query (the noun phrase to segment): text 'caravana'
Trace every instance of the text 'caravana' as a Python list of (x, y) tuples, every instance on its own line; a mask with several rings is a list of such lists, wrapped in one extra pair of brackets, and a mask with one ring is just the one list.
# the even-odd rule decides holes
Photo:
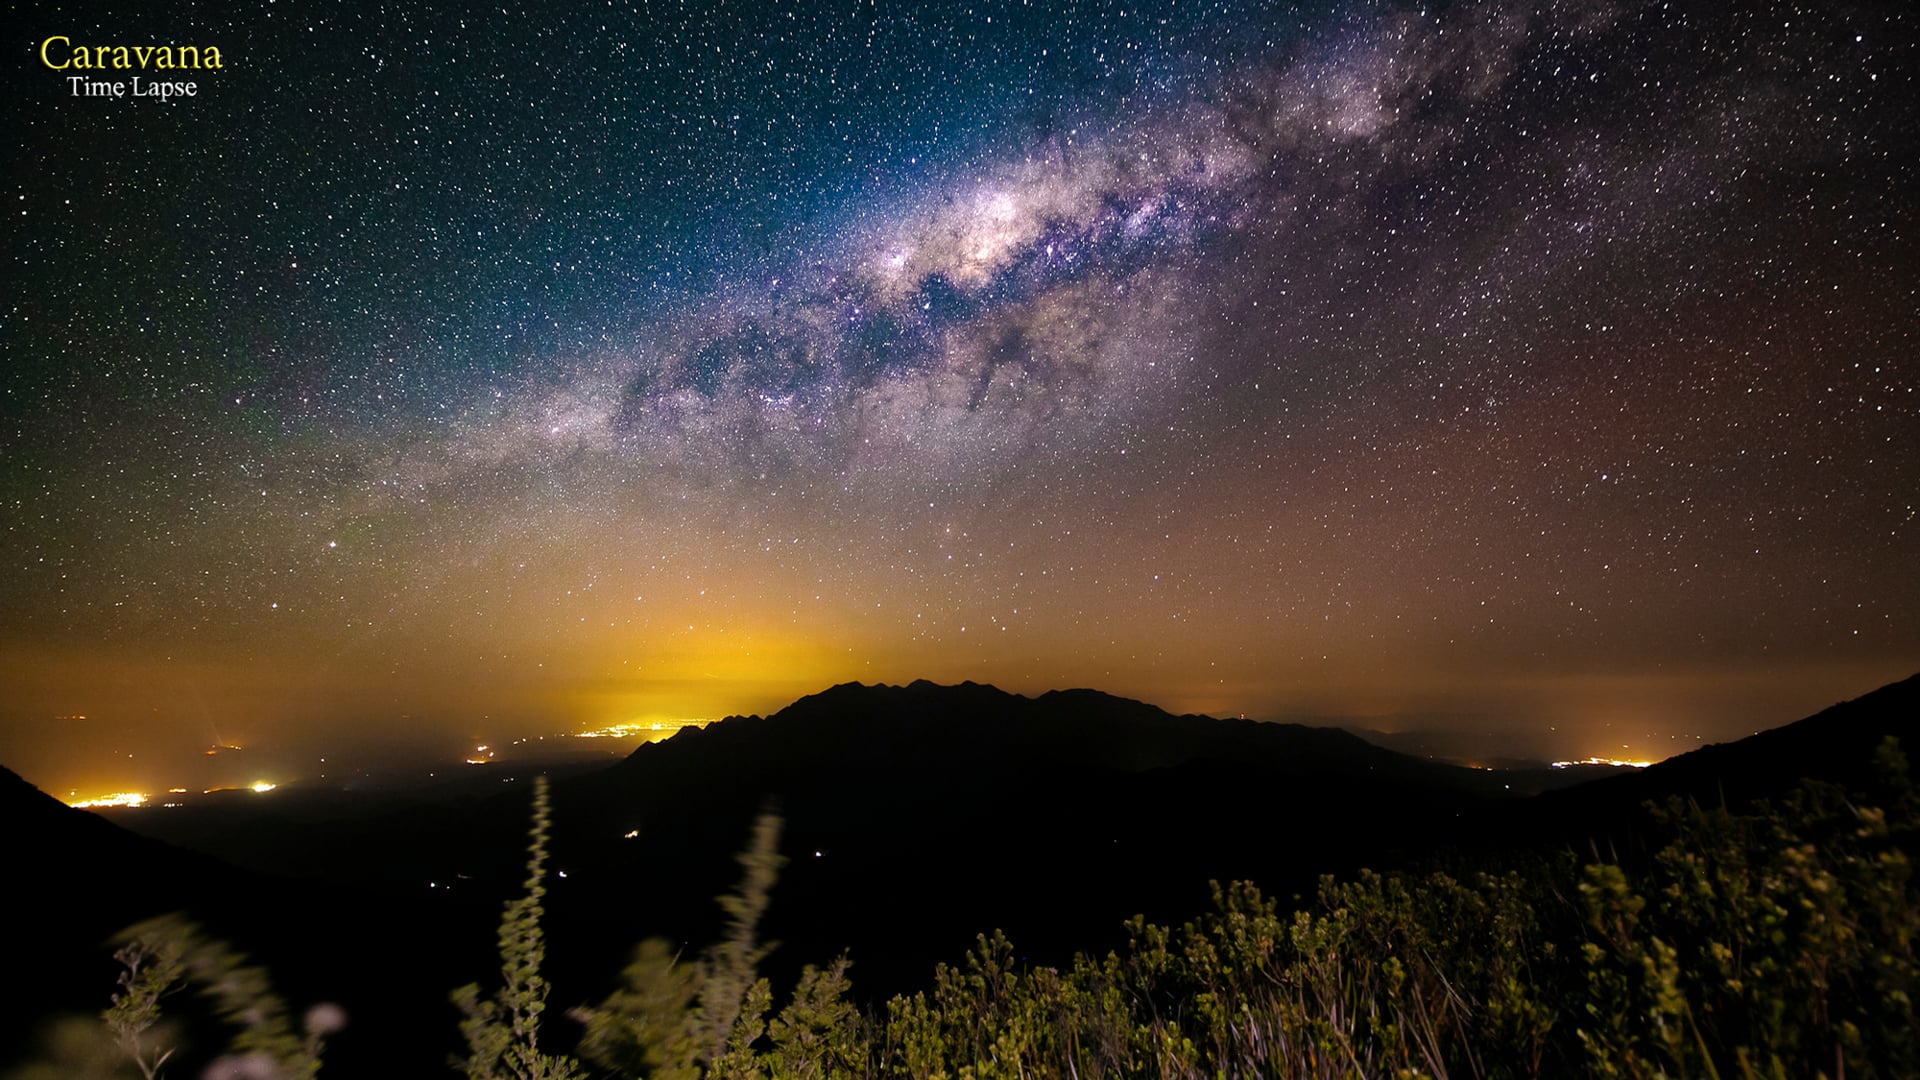
[(217, 46), (173, 45), (139, 46), (115, 45), (75, 45), (64, 34), (45, 38), (38, 53), (44, 65), (54, 70), (79, 69), (95, 70), (108, 69), (163, 69), (202, 70), (223, 68), (221, 54)]

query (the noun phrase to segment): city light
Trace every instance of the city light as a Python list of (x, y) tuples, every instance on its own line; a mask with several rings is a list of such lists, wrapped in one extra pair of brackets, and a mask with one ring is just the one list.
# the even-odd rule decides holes
[(577, 738), (627, 738), (644, 737), (661, 733), (672, 734), (689, 727), (702, 728), (713, 721), (706, 719), (663, 719), (615, 724), (578, 734)]
[(149, 796), (143, 793), (121, 792), (88, 799), (70, 798), (66, 805), (76, 808), (114, 807), (135, 807), (145, 805)]

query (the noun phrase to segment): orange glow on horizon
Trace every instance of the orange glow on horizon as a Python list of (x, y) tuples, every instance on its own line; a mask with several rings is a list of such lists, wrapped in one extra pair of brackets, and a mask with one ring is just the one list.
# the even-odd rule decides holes
[(279, 784), (264, 780), (259, 780), (249, 784), (240, 786), (223, 786), (204, 789), (202, 794), (213, 794), (221, 792), (238, 791), (246, 791), (258, 794), (262, 794), (276, 790)]
[(715, 721), (705, 718), (687, 718), (677, 719), (664, 718), (612, 724), (593, 730), (576, 734), (575, 738), (640, 738), (649, 741), (657, 741), (671, 736), (686, 728), (702, 728)]
[(66, 805), (75, 808), (117, 807), (138, 807), (146, 804), (149, 798), (148, 794), (133, 792), (121, 792), (85, 799), (77, 799), (77, 792), (70, 792), (70, 798)]

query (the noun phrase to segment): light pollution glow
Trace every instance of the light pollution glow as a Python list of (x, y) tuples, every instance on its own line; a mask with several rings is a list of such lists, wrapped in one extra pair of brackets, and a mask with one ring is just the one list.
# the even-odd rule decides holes
[(575, 738), (602, 738), (655, 740), (662, 737), (668, 737), (686, 728), (699, 728), (711, 723), (710, 719), (684, 719), (661, 719), (614, 724), (594, 730), (576, 733)]
[[(68, 806), (77, 808), (140, 807), (148, 805), (152, 798), (150, 794), (142, 792), (119, 792), (89, 797), (80, 797), (77, 791), (71, 791), (66, 802)], [(264, 794), (277, 789), (278, 785), (272, 782), (261, 780), (238, 788), (220, 787), (206, 789), (201, 793), (209, 795), (227, 791), (243, 790), (256, 794)], [(168, 794), (185, 794), (187, 788), (167, 788)], [(184, 804), (177, 801), (168, 801), (163, 806), (174, 807)]]
[(150, 798), (146, 793), (120, 792), (80, 799), (75, 791), (71, 794), (67, 805), (78, 808), (121, 807), (136, 807), (145, 805)]

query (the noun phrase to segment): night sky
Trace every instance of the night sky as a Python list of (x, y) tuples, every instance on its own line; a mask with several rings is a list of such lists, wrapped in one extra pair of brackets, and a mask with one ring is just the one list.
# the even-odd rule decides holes
[[(1920, 668), (1920, 90), (1915, 77), (1920, 21), (1907, 3), (1144, 3), (348, 4), (271, 0), (250, 7), (42, 4), (12, 20), (0, 429), (0, 759), (45, 787), (163, 785), (211, 742), (242, 742), (288, 777), (320, 756), (428, 751), (624, 721), (766, 711), (837, 681), (976, 680), (1023, 692), (1088, 685), (1184, 711), (1496, 729), (1553, 754), (1655, 757), (1782, 723)], [(196, 81), (194, 98), (80, 98), (38, 55), (51, 34), (78, 44), (217, 46), (220, 71), (108, 73)]]

